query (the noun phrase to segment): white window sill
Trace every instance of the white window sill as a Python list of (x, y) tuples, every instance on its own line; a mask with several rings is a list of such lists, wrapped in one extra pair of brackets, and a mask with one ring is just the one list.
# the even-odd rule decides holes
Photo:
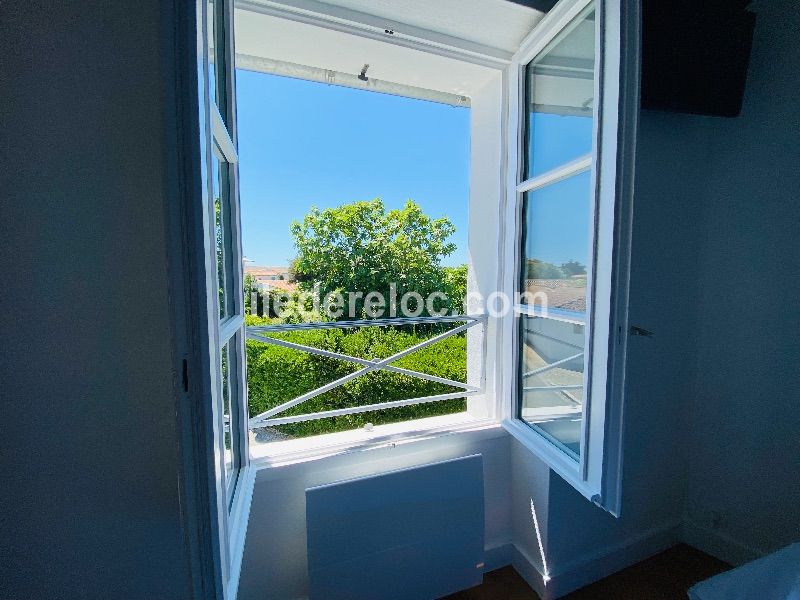
[(473, 416), (466, 412), (375, 426), (369, 431), (363, 428), (347, 431), (265, 443), (256, 442), (252, 432), (250, 438), (250, 450), (251, 464), (257, 468), (274, 467), (318, 459), (333, 455), (369, 449), (382, 446), (403, 444), (411, 442), (465, 432), (480, 431), (486, 432), (489, 436), (506, 435), (499, 422), (491, 419), (481, 419)]

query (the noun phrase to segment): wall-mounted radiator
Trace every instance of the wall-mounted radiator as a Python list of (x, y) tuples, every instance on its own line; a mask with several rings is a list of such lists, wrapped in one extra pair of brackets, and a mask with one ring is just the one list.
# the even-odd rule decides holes
[(311, 600), (430, 600), (479, 584), (482, 580), (484, 553), (484, 500), (482, 456), (475, 455), (306, 489), (308, 561)]

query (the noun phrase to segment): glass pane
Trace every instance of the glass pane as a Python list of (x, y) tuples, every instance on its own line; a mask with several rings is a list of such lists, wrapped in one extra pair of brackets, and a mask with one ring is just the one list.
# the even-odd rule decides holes
[(526, 134), (524, 180), (530, 179), (592, 151), (595, 56), (595, 14), (593, 10), (570, 26), (525, 68), (526, 92), (525, 128)]
[(521, 297), (521, 304), (532, 304), (553, 315), (575, 322), (584, 322), (586, 311), (587, 272), (590, 261), (591, 177), (589, 170), (536, 190), (525, 193), (523, 200), (523, 223), (521, 288), (524, 292)]
[(521, 281), (524, 292), (521, 303), (535, 306), (535, 316), (522, 316), (520, 324), (520, 417), (540, 430), (575, 458), (579, 456), (582, 417), (584, 354), (587, 288), (587, 275), (590, 264), (591, 174), (586, 171), (537, 190), (526, 193), (523, 200), (524, 220)]
[(226, 198), (223, 194), (224, 186), (223, 172), (225, 163), (221, 160), (221, 152), (215, 145), (212, 155), (212, 190), (214, 209), (214, 229), (219, 307), (219, 318), (224, 319), (228, 314), (228, 298), (226, 282), (226, 271), (225, 267), (226, 259), (226, 225), (225, 221), (226, 211)]
[(585, 325), (541, 317), (524, 315), (520, 319), (520, 418), (539, 430), (574, 458), (578, 458), (580, 454), (584, 377), (584, 353)]
[(222, 387), (221, 393), (222, 403), (223, 427), (224, 456), (225, 476), (227, 481), (230, 477), (233, 471), (233, 460), (231, 428), (232, 424), (231, 417), (231, 393), (229, 343), (222, 347), (221, 356), (221, 365)]
[(220, 113), (224, 116), (223, 104), (224, 96), (222, 83), (225, 69), (218, 66), (223, 64), (222, 57), (224, 57), (224, 31), (223, 20), (224, 0), (212, 0), (208, 2), (207, 14), (208, 30), (209, 93), (211, 99), (220, 109)]

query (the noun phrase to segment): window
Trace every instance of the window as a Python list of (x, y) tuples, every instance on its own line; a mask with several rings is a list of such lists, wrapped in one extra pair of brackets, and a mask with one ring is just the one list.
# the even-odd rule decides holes
[(211, 313), (216, 324), (213, 339), (216, 371), (213, 375), (217, 382), (215, 388), (220, 471), (228, 507), (232, 505), (247, 428), (243, 419), (246, 403), (243, 381), (243, 340), (244, 312), (237, 185), (237, 157), (232, 128), (225, 124), (234, 122), (224, 107), (233, 105), (229, 99), (233, 92), (226, 56), (227, 4), (221, 0), (208, 3), (209, 32), (215, 36), (209, 40), (209, 74), (208, 81), (210, 121), (209, 168), (208, 237), (209, 254), (208, 271), (212, 276), (216, 292), (210, 300), (215, 307)]
[(199, 61), (203, 68), (200, 73), (200, 145), (203, 164), (203, 241), (204, 259), (202, 270), (205, 277), (209, 378), (206, 384), (210, 391), (214, 470), (216, 485), (216, 510), (219, 546), (219, 560), (225, 597), (232, 595), (240, 561), (252, 474), (244, 468), (248, 465), (247, 445), (248, 441), (244, 348), (244, 308), (238, 188), (238, 155), (236, 143), (234, 89), (232, 73), (232, 17), (233, 3), (229, 0), (201, 0), (197, 3), (198, 15)]
[(585, 495), (616, 515), (619, 511), (619, 445), (626, 315), (628, 238), (625, 227), (629, 210), (623, 156), (633, 135), (619, 128), (637, 107), (619, 103), (632, 79), (619, 76), (623, 58), (620, 53), (621, 14), (613, 2), (580, 0), (559, 3), (533, 31), (512, 60), (509, 92), (512, 106), (509, 131), (518, 133), (509, 144), (509, 209), (516, 217), (516, 234), (507, 246), (516, 266), (508, 281), (515, 291), (516, 307), (510, 325), (511, 336), (509, 390), (512, 401), (508, 429)]

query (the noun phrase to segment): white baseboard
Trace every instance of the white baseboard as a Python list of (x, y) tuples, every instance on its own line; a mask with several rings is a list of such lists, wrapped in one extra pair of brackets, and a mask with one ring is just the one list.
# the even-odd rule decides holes
[(549, 579), (545, 580), (544, 574), (536, 562), (523, 549), (513, 546), (512, 564), (515, 569), (543, 600), (550, 600), (558, 598), (656, 554), (682, 541), (680, 523), (675, 522), (650, 531), (571, 562), (549, 574)]
[(757, 549), (722, 533), (686, 520), (683, 525), (683, 540), (688, 544), (706, 553), (735, 566), (740, 565), (765, 555), (763, 551)]
[(483, 572), (486, 573), (512, 564), (512, 560), (514, 545), (510, 542), (497, 545), (485, 549), (484, 562), (484, 567)]

